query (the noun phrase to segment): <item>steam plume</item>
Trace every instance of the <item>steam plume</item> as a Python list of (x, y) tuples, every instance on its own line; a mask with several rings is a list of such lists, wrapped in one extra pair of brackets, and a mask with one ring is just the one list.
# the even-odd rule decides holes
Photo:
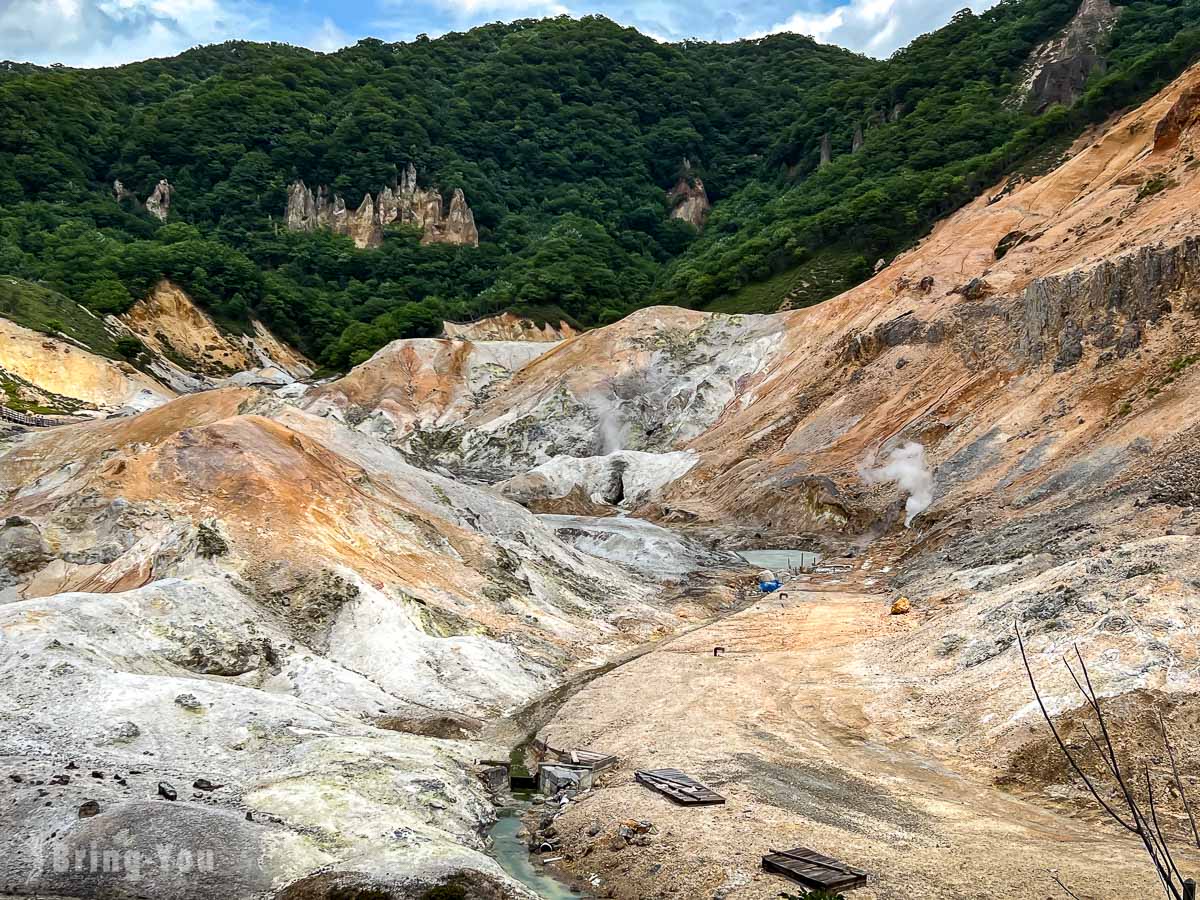
[(860, 475), (868, 484), (895, 483), (907, 493), (905, 528), (910, 527), (914, 518), (930, 506), (933, 498), (934, 479), (926, 458), (923, 445), (915, 442), (908, 442), (890, 451), (883, 465), (876, 466), (873, 454), (860, 469)]

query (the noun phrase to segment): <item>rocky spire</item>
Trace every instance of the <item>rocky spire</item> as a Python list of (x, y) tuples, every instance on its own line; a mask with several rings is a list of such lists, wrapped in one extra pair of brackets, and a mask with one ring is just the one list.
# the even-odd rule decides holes
[(852, 154), (857, 154), (862, 148), (864, 140), (863, 128), (861, 124), (857, 124), (854, 131), (851, 150)]
[(157, 184), (153, 192), (144, 204), (140, 204), (136, 195), (127, 189), (121, 180), (117, 179), (113, 183), (113, 194), (118, 203), (128, 199), (141, 206), (151, 215), (163, 223), (167, 220), (174, 188), (166, 179), (161, 179)]
[(146, 200), (145, 207), (148, 213), (163, 223), (167, 220), (169, 213), (173, 188), (166, 179), (161, 179), (150, 197)]
[(823, 167), (830, 164), (832, 157), (831, 134), (827, 132), (822, 136), (820, 148), (820, 161), (819, 165)]
[(670, 217), (687, 222), (697, 229), (702, 229), (709, 213), (711, 205), (702, 180), (693, 174), (690, 159), (684, 158), (677, 183), (667, 194), (667, 199)]

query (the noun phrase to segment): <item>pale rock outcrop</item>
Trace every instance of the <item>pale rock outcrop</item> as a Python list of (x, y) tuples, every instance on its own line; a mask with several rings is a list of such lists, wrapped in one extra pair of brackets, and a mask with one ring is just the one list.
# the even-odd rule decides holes
[(681, 534), (640, 518), (624, 516), (596, 517), (573, 515), (539, 515), (539, 520), (554, 531), (556, 537), (588, 555), (633, 568), (643, 575), (656, 580), (676, 580), (692, 572), (721, 563), (737, 565), (737, 560), (729, 555), (711, 551)]
[(649, 453), (627, 450), (619, 450), (602, 456), (580, 458), (564, 456), (555, 457), (523, 474), (500, 483), (497, 488), (503, 495), (524, 505), (544, 500), (562, 499), (578, 489), (594, 503), (633, 508), (650, 501), (657, 492), (688, 472), (698, 462), (695, 454), (685, 451), (666, 453)]
[(1089, 76), (1096, 70), (1103, 72), (1106, 62), (1100, 51), (1104, 40), (1121, 11), (1108, 0), (1082, 0), (1075, 15), (1067, 26), (1051, 40), (1035, 49), (1025, 66), (1022, 84), (1018, 95), (1022, 101), (1039, 111), (1057, 103), (1069, 106), (1079, 99)]
[(76, 401), (87, 406), (105, 410), (125, 408), (143, 409), (161, 404), (174, 396), (174, 392), (128, 364), (103, 357), (68, 342), (27, 329), (0, 317), (0, 369), (28, 384), (34, 390)]
[(146, 201), (145, 206), (148, 213), (163, 223), (168, 219), (173, 189), (167, 179), (162, 179), (157, 184), (154, 191)]
[(386, 185), (377, 195), (367, 193), (356, 210), (348, 211), (344, 199), (322, 185), (314, 191), (298, 180), (289, 186), (285, 218), (285, 226), (291, 231), (310, 231), (325, 229), (351, 237), (359, 248), (378, 247), (382, 241), (384, 227), (393, 224), (413, 225), (423, 230), (422, 242), (477, 246), (479, 238), (473, 214), (461, 189), (456, 187), (447, 208), (438, 189), (419, 188), (415, 166), (408, 164), (395, 187)]
[(685, 221), (697, 229), (702, 229), (709, 213), (711, 205), (702, 180), (693, 174), (690, 160), (684, 159), (680, 176), (676, 184), (666, 195), (671, 218)]
[(315, 388), (306, 394), (302, 404), (310, 411), (352, 422), (363, 429), (401, 438), (414, 429), (446, 427), (460, 421), (517, 371), (556, 347), (550, 342), (492, 340), (475, 342), (469, 340), (420, 338), (393, 341), (341, 379)]
[(531, 319), (507, 312), (468, 323), (443, 322), (443, 334), (445, 338), (477, 342), (484, 341), (523, 341), (547, 343), (561, 341), (575, 336), (579, 333), (567, 322), (561, 321), (556, 326), (547, 321), (541, 328)]
[(127, 200), (131, 200), (136, 204), (143, 206), (147, 213), (153, 216), (161, 222), (166, 222), (169, 216), (172, 195), (174, 191), (173, 186), (165, 179), (160, 179), (152, 193), (143, 204), (139, 203), (137, 196), (126, 188), (122, 181), (118, 179), (113, 181), (113, 194), (118, 203)]
[(335, 416), (368, 431), (386, 430), (389, 441), (422, 465), (472, 472), (491, 481), (520, 474), (557, 456), (591, 457), (623, 450), (663, 453), (702, 433), (724, 414), (739, 391), (749, 391), (778, 351), (784, 321), (781, 317), (713, 315), (666, 307), (640, 310), (618, 324), (584, 333), (561, 343), (412, 339), (393, 342), (342, 379), (315, 388), (304, 395), (303, 406), (319, 414)]
[(852, 140), (852, 146), (851, 150), (852, 154), (856, 154), (860, 152), (864, 143), (864, 136), (862, 124), (857, 124), (855, 127)]
[(822, 135), (820, 146), (820, 157), (819, 166), (823, 167), (830, 164), (832, 160), (832, 146), (830, 133), (827, 132)]

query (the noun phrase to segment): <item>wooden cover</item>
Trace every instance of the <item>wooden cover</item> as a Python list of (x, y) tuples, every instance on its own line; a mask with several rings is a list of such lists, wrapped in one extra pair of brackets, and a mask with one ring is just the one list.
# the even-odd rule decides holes
[(835, 890), (850, 889), (866, 885), (868, 878), (867, 873), (807, 848), (801, 847), (786, 851), (773, 851), (762, 859), (762, 867), (764, 871), (788, 877), (809, 888)]
[(685, 805), (710, 805), (725, 804), (725, 798), (677, 769), (661, 769), (657, 770), (635, 770), (635, 777), (637, 781), (663, 794), (675, 802)]

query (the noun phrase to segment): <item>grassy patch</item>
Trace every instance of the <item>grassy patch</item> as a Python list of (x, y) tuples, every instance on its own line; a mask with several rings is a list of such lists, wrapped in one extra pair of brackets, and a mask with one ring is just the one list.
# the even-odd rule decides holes
[(114, 359), (121, 358), (114, 339), (105, 328), (101, 320), (61, 294), (27, 281), (8, 276), (0, 276), (0, 316), (29, 329), (48, 335), (61, 333), (73, 339), (97, 354)]
[(1151, 177), (1141, 184), (1138, 191), (1137, 200), (1139, 201), (1161, 192), (1166, 189), (1174, 187), (1177, 183), (1163, 174), (1159, 174)]
[(1174, 375), (1180, 374), (1192, 365), (1200, 361), (1200, 353), (1182, 356), (1172, 361), (1168, 366), (1169, 371)]
[(705, 307), (705, 311), (731, 313), (774, 313), (786, 302), (794, 309), (810, 306), (837, 295), (861, 282), (869, 274), (861, 254), (845, 248), (829, 248), (814, 254), (811, 258), (764, 281), (748, 284), (733, 294), (716, 299)]

